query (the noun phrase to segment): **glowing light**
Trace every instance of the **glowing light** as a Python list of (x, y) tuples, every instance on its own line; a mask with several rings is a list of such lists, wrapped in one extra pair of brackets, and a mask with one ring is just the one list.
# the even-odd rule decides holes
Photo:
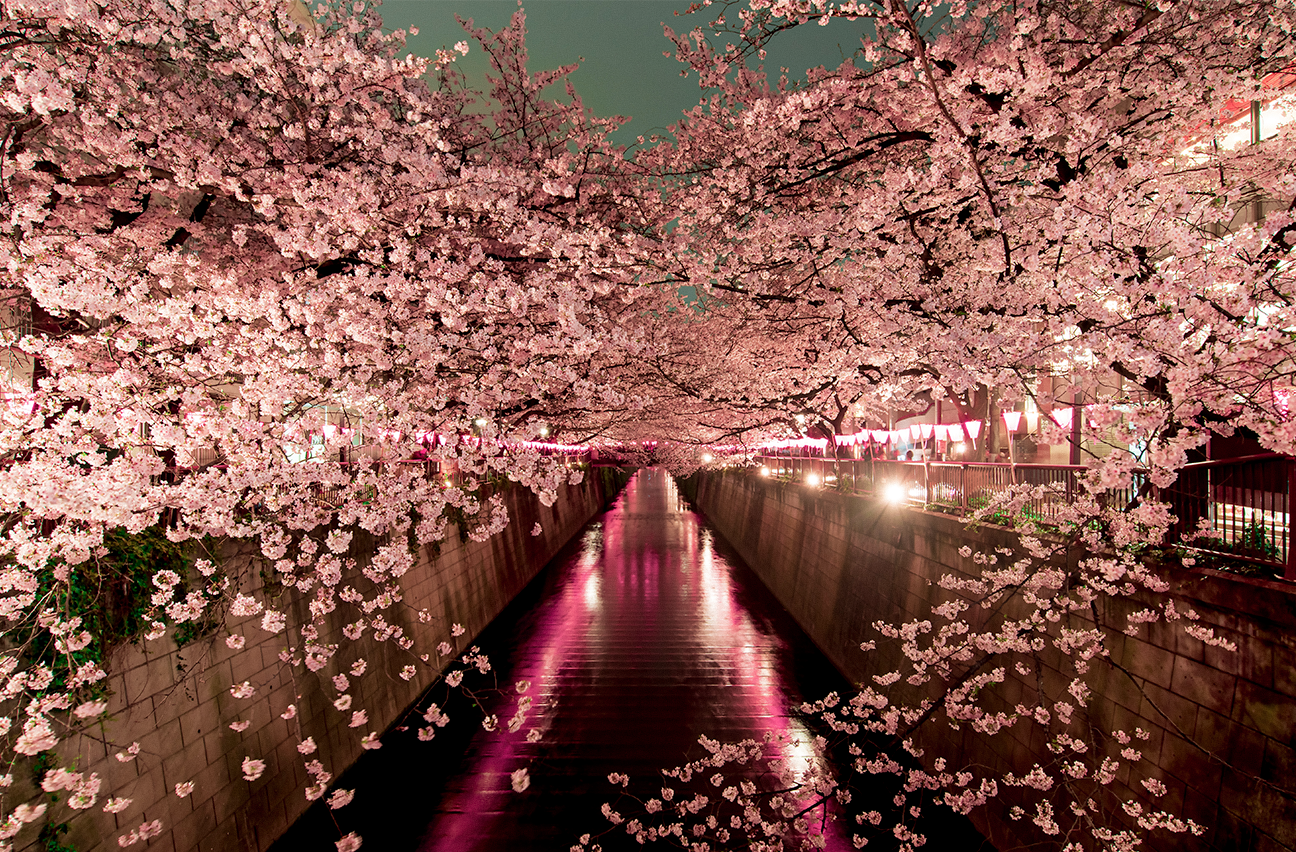
[(601, 609), (602, 596), (601, 591), (601, 582), (602, 578), (599, 573), (591, 572), (587, 577), (583, 589), (583, 598), (587, 610), (597, 610)]
[(955, 452), (961, 454), (966, 452), (967, 447), (965, 442), (958, 442), (954, 448)]
[(483, 418), (478, 418), (473, 422), (479, 427), (483, 427), (487, 424), (487, 420)]
[(887, 485), (884, 490), (884, 496), (889, 502), (898, 503), (905, 501), (906, 493), (904, 486), (897, 482), (892, 482)]
[(714, 459), (710, 453), (705, 453), (701, 458), (702, 462), (707, 464), (711, 463)]
[(1005, 410), (1002, 414), (1005, 424), (1010, 433), (1018, 430), (1023, 414), (1022, 412)]
[(805, 481), (811, 487), (818, 487), (822, 481), (820, 475), (813, 473), (807, 474)]
[(761, 476), (766, 477), (770, 476), (771, 470), (766, 466), (762, 466), (759, 471)]

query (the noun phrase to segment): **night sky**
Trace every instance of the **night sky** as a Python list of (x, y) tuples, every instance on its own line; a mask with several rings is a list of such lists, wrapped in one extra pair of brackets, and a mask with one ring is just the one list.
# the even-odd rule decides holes
[[(663, 21), (680, 33), (711, 22), (710, 10), (690, 16), (675, 16), (675, 11), (688, 8), (688, 0), (532, 0), (526, 3), (530, 68), (533, 72), (583, 60), (571, 79), (587, 106), (598, 116), (623, 115), (633, 119), (613, 137), (622, 144), (632, 144), (637, 136), (663, 132), (702, 97), (695, 76), (680, 77), (683, 66), (673, 58), (673, 46), (662, 33)], [(387, 29), (419, 27), (419, 35), (408, 39), (411, 52), (426, 56), (466, 38), (454, 17), (473, 18), (477, 25), (496, 30), (503, 27), (517, 7), (515, 0), (388, 0), (379, 9)], [(836, 20), (826, 27), (810, 25), (782, 35), (770, 48), (766, 68), (775, 77), (780, 67), (787, 67), (792, 78), (802, 78), (807, 68), (822, 65), (835, 67), (857, 47), (863, 24)], [(473, 79), (481, 80), (487, 65), (479, 46), (469, 39), (472, 49), (458, 64)]]

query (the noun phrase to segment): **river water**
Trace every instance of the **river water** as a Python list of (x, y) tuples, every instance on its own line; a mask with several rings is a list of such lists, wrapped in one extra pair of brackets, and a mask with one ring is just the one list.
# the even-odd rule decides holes
[[(800, 703), (848, 687), (739, 557), (682, 500), (671, 477), (649, 468), (637, 473), (613, 506), (592, 521), (478, 640), (492, 662), (492, 677), (478, 678), (469, 698), (436, 686), (422, 704), (436, 700), (455, 719), (430, 742), (417, 741), (418, 715), (384, 737), (384, 748), (367, 754), (339, 783), (357, 789), (355, 803), (330, 814), (317, 804), (274, 849), (331, 849), (339, 831), (358, 831), (366, 849), (427, 852), (566, 851), (588, 832), (605, 849), (640, 848), (599, 812), (604, 802), (631, 820), (665, 786), (699, 792), (699, 777), (688, 785), (662, 776), (662, 771), (708, 755), (698, 738), (769, 741), (764, 756), (781, 759), (798, 782), (811, 783), (823, 771)], [(817, 820), (811, 828), (833, 852), (850, 848), (847, 827)], [(518, 681), (526, 681), (532, 704), (519, 731), (504, 730), (519, 705)], [(520, 794), (512, 789), (513, 772), (526, 768), (530, 786)], [(499, 716), (501, 729), (489, 733), (479, 724), (485, 714)], [(625, 773), (632, 779), (626, 789), (608, 783), (608, 773)], [(711, 809), (721, 804), (722, 788), (711, 787)], [(759, 773), (756, 760), (742, 771)]]

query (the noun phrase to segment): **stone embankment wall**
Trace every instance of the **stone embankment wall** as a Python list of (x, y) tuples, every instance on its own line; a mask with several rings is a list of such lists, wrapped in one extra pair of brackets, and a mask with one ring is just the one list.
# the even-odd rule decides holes
[[(452, 526), (439, 546), (424, 548), (415, 567), (400, 579), (404, 601), (378, 614), (415, 640), (410, 651), (400, 651), (394, 643), (374, 641), (372, 628), (358, 642), (344, 639), (341, 628), (365, 615), (355, 606), (340, 601), (321, 640), (341, 647), (320, 675), (303, 674), (280, 661), (287, 639), (259, 630), (259, 618), (230, 619), (231, 632), (246, 636), (247, 646), (238, 653), (225, 647), (224, 634), (178, 647), (170, 637), (118, 649), (110, 670), (110, 719), (101, 730), (65, 741), (58, 747), (63, 765), (75, 763), (79, 772), (96, 772), (115, 795), (132, 799), (130, 806), (116, 815), (102, 812), (103, 798), (89, 811), (71, 811), (61, 802), (50, 812), (54, 822), (71, 821), (62, 842), (80, 852), (120, 850), (118, 839), (147, 821), (161, 820), (162, 835), (131, 847), (152, 852), (263, 852), (306, 809), (307, 776), (297, 743), (311, 736), (320, 747), (316, 754), (336, 779), (362, 752), (360, 738), (368, 731), (381, 732), (396, 722), (439, 675), (435, 645), (450, 638), (450, 625), (460, 622), (467, 631), (456, 642), (461, 651), (613, 496), (624, 480), (619, 471), (592, 471), (579, 486), (566, 486), (553, 506), (544, 508), (530, 491), (516, 487), (504, 493), (511, 521), (502, 533), (483, 542), (463, 541)], [(333, 708), (336, 691), (322, 676), (345, 672), (359, 657), (368, 660), (368, 672), (350, 680), (356, 707), (368, 711), (368, 725), (349, 729), (350, 714)], [(311, 597), (289, 590), (277, 605), (301, 618)], [(245, 756), (266, 761), (267, 769), (257, 781), (245, 782), (241, 766)], [(233, 699), (230, 688), (247, 680), (257, 689), (253, 699)], [(134, 762), (120, 763), (113, 755), (136, 740), (141, 750)], [(175, 784), (194, 781), (192, 796), (176, 797)], [(407, 664), (416, 663), (417, 676), (406, 682), (397, 673)], [(367, 546), (356, 538), (351, 555), (363, 561)], [(252, 722), (241, 734), (227, 727), (240, 719)], [(291, 703), (299, 711), (291, 721), (280, 718)], [(432, 620), (422, 624), (415, 614), (425, 608)], [(26, 849), (45, 851), (32, 837)], [(534, 538), (530, 532), (537, 521), (544, 531)], [(418, 663), (421, 654), (429, 654), (432, 665)]]
[[(1178, 611), (1196, 610), (1204, 624), (1238, 645), (1236, 654), (1206, 645), (1183, 632), (1183, 622), (1146, 625), (1136, 638), (1107, 628), (1111, 663), (1097, 662), (1090, 680), (1096, 694), (1088, 717), (1101, 730), (1142, 728), (1151, 732), (1140, 773), (1132, 777), (1125, 767), (1116, 786), (1208, 827), (1203, 839), (1161, 834), (1160, 848), (1273, 851), (1296, 849), (1296, 630), (1296, 587), (1207, 571), (1172, 570), (1168, 578)], [(732, 473), (700, 475), (684, 484), (695, 504), (730, 542), (841, 671), (855, 683), (899, 666), (899, 652), (870, 627), (874, 621), (934, 620), (930, 610), (952, 595), (937, 584), (943, 574), (968, 576), (973, 563), (957, 552), (965, 545), (981, 551), (1018, 544), (1010, 531), (995, 527), (968, 528), (958, 518)], [(930, 724), (919, 739), (929, 759), (941, 753), (995, 772), (1023, 772), (1050, 759), (1041, 733), (1013, 728), (992, 738)], [(1045, 838), (1022, 834), (1021, 824), (1006, 820), (1004, 804), (975, 812), (972, 819), (1001, 852)], [(1098, 612), (1104, 625), (1124, 625), (1124, 616), (1152, 602), (1138, 598), (1106, 603)], [(1034, 682), (1007, 681), (1004, 710), (1020, 702), (1033, 706), (1040, 701)], [(1162, 799), (1151, 800), (1136, 782), (1148, 776), (1161, 778), (1169, 789)], [(1061, 677), (1046, 659), (1040, 667), (1055, 683)], [(865, 654), (858, 645), (879, 639), (877, 652)]]

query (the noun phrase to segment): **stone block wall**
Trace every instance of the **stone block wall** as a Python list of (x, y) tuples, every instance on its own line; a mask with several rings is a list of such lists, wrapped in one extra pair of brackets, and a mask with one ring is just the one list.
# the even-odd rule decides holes
[[(1143, 773), (1131, 778), (1126, 766), (1116, 787), (1209, 827), (1202, 839), (1160, 834), (1166, 849), (1251, 850), (1265, 852), (1296, 848), (1296, 587), (1209, 571), (1172, 570), (1167, 578), (1179, 612), (1196, 610), (1203, 624), (1238, 645), (1235, 653), (1208, 646), (1183, 632), (1183, 622), (1147, 624), (1135, 638), (1108, 628), (1111, 663), (1098, 662), (1089, 681), (1097, 694), (1088, 717), (1101, 730), (1145, 728)], [(967, 528), (958, 518), (732, 473), (700, 475), (685, 485), (697, 507), (733, 545), (836, 666), (855, 683), (898, 667), (900, 652), (870, 628), (875, 620), (899, 622), (925, 618), (952, 594), (936, 584), (943, 574), (970, 576), (971, 562), (958, 554), (965, 544), (976, 550), (1017, 547), (1015, 534), (998, 527)], [(934, 725), (918, 737), (930, 757), (941, 754), (997, 772), (1023, 772), (1049, 759), (1041, 731), (1018, 726), (991, 738)], [(973, 813), (974, 822), (1002, 852), (1042, 840), (1003, 817), (1006, 804)], [(1139, 597), (1106, 602), (1098, 614), (1103, 625), (1124, 624), (1124, 616), (1153, 602)], [(1034, 683), (1011, 677), (1004, 685), (1004, 710), (1040, 699)], [(1169, 790), (1160, 800), (1150, 799), (1136, 782), (1148, 775), (1162, 779)], [(1043, 679), (1058, 683), (1063, 666), (1041, 660)], [(878, 640), (878, 650), (868, 655), (858, 648), (865, 640)]]
[[(368, 725), (349, 729), (350, 714), (333, 708), (336, 690), (322, 678), (288, 666), (278, 658), (288, 640), (259, 629), (259, 617), (226, 620), (232, 633), (245, 635), (247, 646), (236, 653), (225, 646), (224, 634), (177, 647), (171, 637), (120, 648), (111, 659), (109, 721), (96, 730), (64, 741), (58, 748), (62, 764), (98, 774), (115, 795), (132, 799), (130, 806), (115, 815), (103, 812), (104, 796), (88, 811), (71, 811), (61, 802), (50, 811), (52, 822), (68, 821), (71, 827), (61, 842), (81, 852), (120, 850), (119, 839), (147, 821), (161, 820), (162, 834), (128, 847), (153, 852), (263, 852), (307, 808), (305, 760), (296, 747), (308, 735), (319, 745), (318, 757), (336, 779), (362, 752), (360, 738), (368, 731), (382, 732), (398, 720), (440, 673), (435, 646), (449, 637), (453, 622), (465, 626), (456, 646), (462, 651), (612, 496), (617, 483), (595, 472), (578, 485), (563, 488), (555, 505), (546, 508), (527, 490), (513, 487), (504, 493), (511, 520), (504, 532), (483, 542), (463, 541), (452, 526), (439, 546), (424, 548), (414, 568), (401, 578), (403, 601), (379, 614), (415, 640), (409, 652), (375, 639), (371, 628), (355, 643), (342, 637), (342, 628), (364, 615), (357, 607), (340, 601), (321, 640), (341, 647), (320, 675), (343, 673), (361, 656), (369, 663), (364, 676), (351, 678), (356, 707), (368, 711)], [(276, 604), (302, 618), (311, 596), (288, 590)], [(257, 781), (245, 782), (241, 766), (245, 756), (266, 761), (267, 769)], [(17, 838), (17, 849), (45, 850), (30, 828)], [(253, 699), (234, 699), (230, 688), (247, 680), (257, 689)], [(140, 743), (138, 758), (124, 764), (113, 756), (132, 742)], [(373, 544), (355, 537), (351, 555), (362, 561)], [(193, 780), (194, 792), (183, 800), (174, 794), (175, 784)], [(397, 676), (403, 665), (416, 664), (417, 675), (408, 682)], [(227, 727), (240, 719), (252, 722), (241, 734)], [(280, 718), (290, 704), (298, 708), (295, 719)], [(423, 624), (414, 613), (427, 609), (432, 619)], [(20, 779), (11, 794), (20, 794), (30, 779)], [(417, 655), (428, 654), (433, 665), (420, 664)], [(244, 586), (259, 584), (255, 569)], [(537, 537), (530, 534), (537, 521), (544, 531)]]

